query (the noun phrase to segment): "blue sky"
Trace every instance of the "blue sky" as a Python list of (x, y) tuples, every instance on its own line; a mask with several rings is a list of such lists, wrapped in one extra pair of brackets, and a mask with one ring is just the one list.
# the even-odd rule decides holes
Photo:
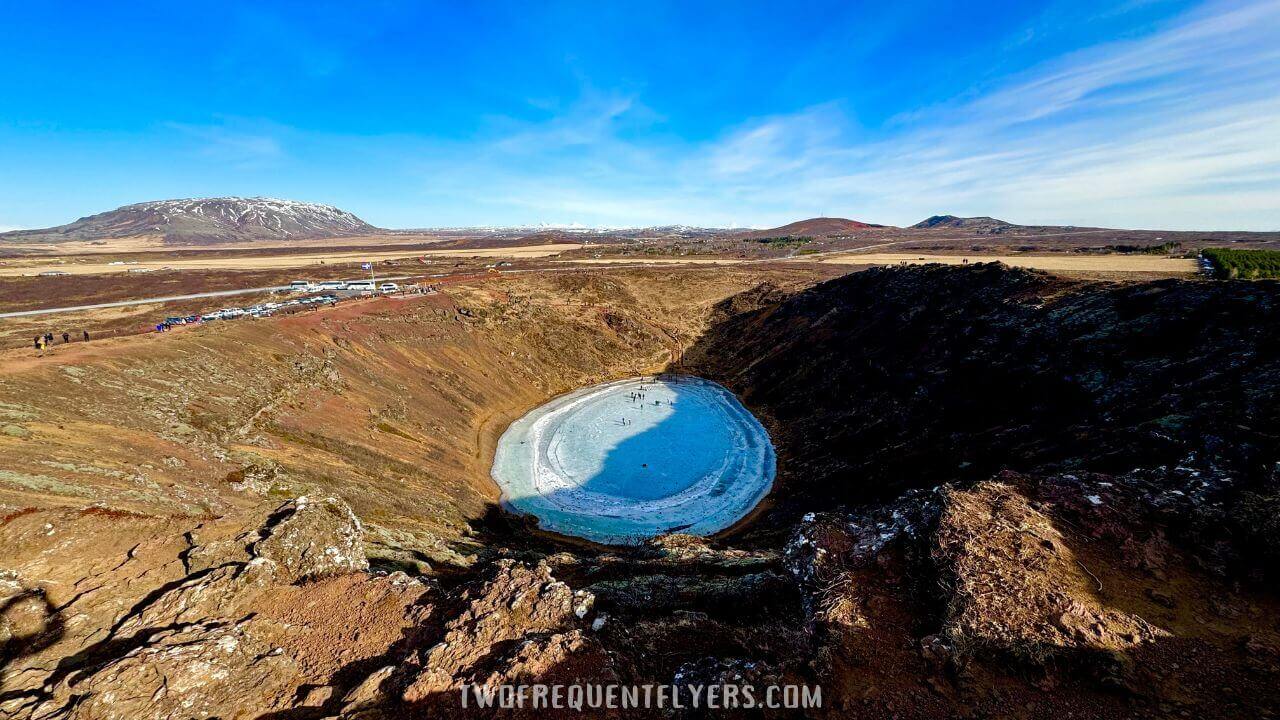
[(767, 227), (818, 214), (905, 225), (933, 214), (992, 215), (1018, 222), (1165, 228), (1280, 230), (1280, 0), (1199, 3), (1153, 0), (955, 3), (881, 2), (149, 3), (0, 2), (0, 228), (48, 226), (131, 202), (177, 197), (260, 195), (332, 203), (385, 227), (573, 223), (624, 226), (676, 223)]

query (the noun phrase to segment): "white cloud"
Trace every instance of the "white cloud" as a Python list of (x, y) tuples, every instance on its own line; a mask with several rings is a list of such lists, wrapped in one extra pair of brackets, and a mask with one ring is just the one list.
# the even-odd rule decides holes
[[(538, 131), (513, 136), (520, 145), (569, 146), (572, 139), (592, 148), (585, 158), (550, 160), (548, 183), (509, 183), (506, 203), (621, 222), (719, 222), (748, 212), (758, 223), (780, 222), (823, 210), (904, 225), (934, 213), (999, 214), (1024, 222), (1119, 225), (1123, 227), (1280, 229), (1280, 75), (1280, 4), (1270, 0), (1249, 4), (1210, 5), (1147, 37), (1095, 47), (1044, 64), (998, 87), (979, 89), (971, 100), (901, 118), (889, 136), (862, 142), (838, 106), (828, 105), (746, 123), (716, 141), (692, 145), (625, 142), (613, 132), (613, 123), (627, 112), (571, 115)], [(589, 160), (604, 172), (599, 182), (576, 182), (579, 160)], [(624, 160), (645, 155), (645, 161), (628, 168)], [(498, 142), (495, 157), (508, 148)]]
[(589, 93), (551, 120), (532, 124), (496, 119), (477, 143), (434, 145), (427, 165), (432, 193), (491, 216), (615, 225), (681, 222), (768, 225), (824, 212), (904, 225), (938, 212), (999, 215), (1013, 221), (1154, 228), (1280, 229), (1280, 22), (1280, 0), (1256, 2), (1207, 4), (1143, 38), (1101, 45), (1055, 59), (994, 86), (966, 89), (956, 101), (901, 116), (873, 135), (858, 129), (839, 104), (829, 103), (786, 114), (749, 120), (710, 141), (690, 142), (663, 134), (662, 121), (635, 96)]
[[(769, 146), (757, 149), (755, 162), (741, 157), (750, 128), (707, 151), (713, 159), (729, 148), (742, 168), (764, 165), (786, 169), (760, 179), (745, 171), (719, 190), (769, 206), (809, 208), (817, 204), (902, 225), (936, 212), (1007, 215), (1021, 221), (1130, 226), (1280, 229), (1280, 62), (1280, 3), (1266, 2), (1201, 15), (1143, 40), (1101, 47), (1049, 64), (957, 106), (932, 109), (900, 120), (897, 133), (874, 143), (831, 141), (814, 145), (801, 141), (799, 150), (776, 159), (774, 149), (787, 142), (771, 135)], [(758, 128), (786, 128), (801, 115), (763, 120)], [(805, 129), (797, 137), (813, 136)]]
[[(1002, 79), (956, 90), (951, 99), (867, 128), (858, 124), (852, 98), (837, 98), (773, 115), (744, 119), (712, 136), (682, 137), (646, 99), (644, 84), (601, 90), (580, 76), (579, 98), (531, 97), (520, 109), (539, 119), (488, 116), (465, 138), (455, 124), (423, 122), (448, 136), (428, 136), (398, 124), (398, 134), (343, 134), (288, 127), (263, 119), (223, 117), (206, 124), (173, 123), (125, 138), (58, 134), (104, 158), (99, 177), (114, 177), (127, 162), (140, 162), (128, 141), (143, 141), (153, 151), (137, 174), (149, 184), (84, 181), (78, 204), (92, 194), (96, 211), (124, 201), (183, 194), (273, 194), (334, 202), (386, 225), (569, 222), (612, 226), (678, 223), (769, 226), (821, 213), (905, 225), (935, 213), (1002, 216), (1018, 222), (1136, 227), (1280, 230), (1280, 0), (1210, 1), (1141, 36), (1081, 49)], [(867, 50), (915, 28), (916, 18), (894, 8), (872, 25), (856, 27), (856, 48), (841, 34), (791, 74), (809, 76), (838, 49), (849, 65), (865, 61)], [(305, 35), (281, 44), (312, 76), (342, 70), (347, 56), (318, 48)], [(1007, 39), (1008, 48), (1056, 33), (1078, 10), (1064, 1)], [(57, 144), (27, 142), (29, 162), (40, 162)], [(26, 202), (8, 213), (12, 220), (38, 225)], [(270, 18), (245, 20), (244, 34), (276, 27)], [(232, 69), (255, 58), (238, 56), (221, 60)], [(63, 164), (73, 166), (86, 154), (78, 152)], [(58, 189), (73, 181), (58, 175)]]

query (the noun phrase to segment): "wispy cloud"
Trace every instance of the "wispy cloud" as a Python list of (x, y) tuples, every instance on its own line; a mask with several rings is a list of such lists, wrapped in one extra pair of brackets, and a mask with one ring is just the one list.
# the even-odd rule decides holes
[(181, 123), (166, 123), (167, 127), (187, 137), (191, 142), (192, 151), (203, 159), (237, 169), (244, 170), (264, 168), (276, 163), (285, 157), (285, 152), (280, 136), (281, 128), (265, 128), (262, 123), (251, 123), (232, 119), (216, 125), (196, 125)]
[(1221, 97), (1243, 89), (1248, 95), (1263, 90), (1252, 76), (1260, 72), (1275, 79), (1280, 46), (1275, 40), (1280, 24), (1280, 2), (1267, 0), (1245, 5), (1214, 4), (1197, 11), (1190, 18), (1141, 40), (1112, 43), (1078, 52), (1049, 63), (961, 108), (966, 117), (993, 124), (1010, 125), (1105, 104), (1116, 105), (1117, 95), (1148, 107), (1157, 103), (1177, 101), (1193, 93), (1202, 103), (1205, 91)]
[(590, 94), (546, 122), (533, 123), (495, 122), (488, 137), (466, 148), (435, 147), (432, 179), (451, 178), (447, 188), (431, 189), (490, 210), (504, 208), (521, 217), (540, 212), (545, 220), (624, 224), (678, 222), (770, 224), (824, 211), (903, 225), (937, 212), (1004, 215), (1015, 221), (1172, 228), (1209, 226), (1280, 230), (1280, 42), (1280, 1), (1207, 4), (1142, 38), (1097, 46), (1055, 59), (1002, 82), (957, 93), (959, 100), (898, 117), (873, 135), (856, 127), (838, 102), (744, 122), (712, 140), (691, 142), (662, 135), (660, 120), (634, 96)]

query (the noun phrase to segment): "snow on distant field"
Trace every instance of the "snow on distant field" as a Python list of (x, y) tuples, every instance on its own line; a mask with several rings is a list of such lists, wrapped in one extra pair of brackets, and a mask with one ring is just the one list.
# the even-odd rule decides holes
[(776, 470), (775, 452), (764, 428), (725, 387), (699, 378), (679, 377), (660, 380), (637, 378), (585, 388), (552, 400), (513, 423), (500, 440), (492, 472), (508, 508), (536, 516), (544, 529), (610, 544), (629, 544), (666, 532), (710, 534), (727, 527), (748, 513), (771, 488)]

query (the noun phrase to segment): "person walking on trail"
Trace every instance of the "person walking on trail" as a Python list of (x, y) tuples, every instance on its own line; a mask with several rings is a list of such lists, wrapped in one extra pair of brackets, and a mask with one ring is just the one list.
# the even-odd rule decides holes
[(37, 335), (33, 341), (33, 346), (38, 352), (41, 348), (41, 336)]
[(70, 336), (69, 332), (64, 332), (62, 335), (63, 340), (64, 344), (69, 344), (70, 340)]
[(54, 337), (52, 332), (46, 333), (44, 338), (46, 347), (50, 346), (54, 342)]
[(83, 341), (87, 343), (90, 339), (90, 335), (88, 331), (84, 329), (83, 334)]

